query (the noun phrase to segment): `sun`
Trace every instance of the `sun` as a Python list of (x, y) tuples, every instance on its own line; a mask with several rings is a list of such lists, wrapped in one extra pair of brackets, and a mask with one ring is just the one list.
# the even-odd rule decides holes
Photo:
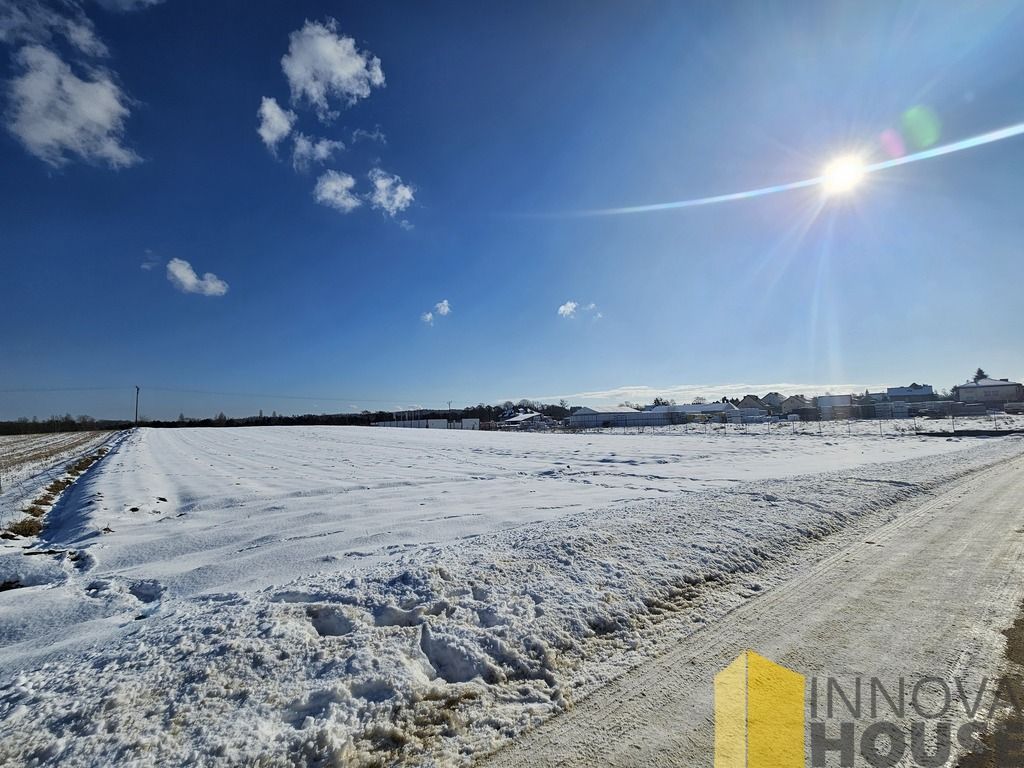
[(866, 168), (864, 162), (858, 157), (850, 155), (836, 158), (824, 168), (821, 178), (822, 185), (825, 193), (829, 195), (844, 194), (856, 188), (863, 180), (866, 174)]

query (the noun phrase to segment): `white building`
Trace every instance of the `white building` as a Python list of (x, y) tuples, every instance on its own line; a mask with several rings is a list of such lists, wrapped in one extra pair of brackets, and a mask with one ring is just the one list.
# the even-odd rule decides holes
[(634, 408), (626, 406), (602, 406), (593, 408), (587, 407), (579, 408), (570, 415), (569, 420), (570, 427), (587, 429), (611, 427), (644, 426), (662, 424), (667, 422), (661, 421), (650, 411), (639, 411)]
[(711, 403), (703, 403), (655, 406), (649, 410), (653, 413), (696, 415), (712, 415), (725, 413), (736, 410), (736, 406), (727, 402), (713, 402)]
[(953, 388), (953, 395), (956, 400), (965, 403), (980, 403), (987, 407), (1002, 408), (1006, 403), (1024, 400), (1024, 387), (1019, 383), (1003, 379), (984, 378), (977, 381), (970, 381)]
[(519, 413), (511, 417), (500, 422), (502, 428), (521, 429), (526, 429), (541, 425), (544, 420), (541, 414), (536, 412), (529, 411), (527, 412)]

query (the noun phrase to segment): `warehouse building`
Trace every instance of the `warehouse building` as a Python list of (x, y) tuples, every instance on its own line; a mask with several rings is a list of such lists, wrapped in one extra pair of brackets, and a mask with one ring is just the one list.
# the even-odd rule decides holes
[(409, 419), (374, 422), (373, 427), (408, 428), (447, 429), (480, 430), (480, 418), (464, 418), (460, 420), (436, 419)]
[[(702, 403), (654, 406), (649, 412), (664, 414), (667, 419), (665, 423), (681, 423), (689, 416), (705, 416), (709, 417), (722, 416), (737, 410), (736, 406), (728, 402), (712, 402), (710, 403)], [(675, 422), (671, 419), (676, 416)]]
[(569, 420), (570, 427), (583, 429), (617, 427), (654, 426), (667, 423), (664, 419), (651, 411), (639, 411), (634, 408), (626, 406), (601, 406), (596, 408), (585, 407), (579, 408), (570, 415)]

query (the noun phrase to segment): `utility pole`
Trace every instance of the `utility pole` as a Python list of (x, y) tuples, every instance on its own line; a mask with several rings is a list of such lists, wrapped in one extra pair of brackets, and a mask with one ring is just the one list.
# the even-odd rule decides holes
[(138, 413), (139, 397), (140, 387), (137, 385), (135, 385), (136, 392), (135, 405), (135, 427), (138, 428)]

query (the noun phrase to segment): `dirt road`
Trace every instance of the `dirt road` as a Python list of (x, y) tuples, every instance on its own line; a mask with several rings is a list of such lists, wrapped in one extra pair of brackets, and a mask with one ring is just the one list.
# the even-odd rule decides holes
[(930, 501), (885, 525), (856, 545), (810, 566), (789, 582), (748, 603), (719, 622), (680, 640), (678, 647), (609, 684), (565, 714), (551, 720), (484, 762), (487, 766), (709, 766), (713, 764), (713, 676), (744, 649), (752, 649), (808, 676), (874, 676), (885, 679), (931, 674), (974, 679), (997, 675), (1005, 639), (999, 631), (1012, 625), (1024, 588), (1024, 459), (1019, 458), (975, 474)]

